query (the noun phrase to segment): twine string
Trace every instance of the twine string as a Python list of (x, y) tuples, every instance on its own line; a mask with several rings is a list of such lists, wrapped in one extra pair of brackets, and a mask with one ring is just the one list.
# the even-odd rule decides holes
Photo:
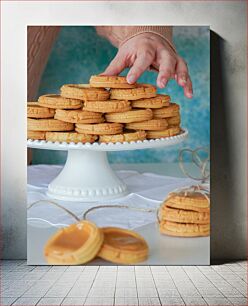
[[(59, 204), (53, 201), (47, 200), (38, 200), (34, 202), (29, 206), (28, 205), (27, 210), (31, 209), (34, 206), (43, 202), (45, 202), (53, 205), (63, 210), (76, 220), (78, 222), (82, 221), (72, 212), (66, 208)], [(48, 221), (44, 219), (47, 223)]]
[(83, 215), (83, 219), (86, 220), (87, 220), (87, 215), (94, 210), (100, 209), (103, 208), (114, 208), (127, 209), (136, 211), (147, 212), (155, 212), (156, 210), (157, 209), (141, 208), (128, 206), (126, 205), (115, 204), (113, 205), (101, 205), (90, 208), (88, 210), (87, 209)]
[[(120, 208), (127, 209), (135, 211), (145, 212), (149, 213), (157, 211), (155, 210), (157, 209), (141, 208), (128, 206), (128, 205), (115, 204), (113, 205), (101, 205), (89, 208), (84, 213), (82, 219), (83, 220), (87, 220), (87, 215), (94, 210), (105, 208)], [(57, 203), (53, 201), (47, 200), (38, 200), (34, 202), (29, 206), (27, 208), (28, 210), (32, 208), (34, 206), (43, 202), (45, 202), (53, 205), (63, 210), (77, 221), (77, 223), (81, 221), (81, 219), (78, 217), (68, 209)], [(39, 220), (44, 221), (50, 224), (52, 223), (48, 221), (48, 220), (40, 218), (39, 219)]]

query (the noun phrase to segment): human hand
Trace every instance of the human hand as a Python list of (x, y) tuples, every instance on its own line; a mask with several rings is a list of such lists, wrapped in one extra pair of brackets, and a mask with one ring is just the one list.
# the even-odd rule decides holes
[(125, 68), (129, 67), (130, 69), (127, 75), (127, 82), (131, 84), (135, 83), (139, 77), (143, 74), (145, 70), (155, 69), (158, 71), (157, 82), (157, 86), (160, 88), (164, 88), (170, 79), (174, 77), (178, 84), (184, 88), (184, 95), (188, 98), (192, 98), (193, 95), (192, 84), (189, 74), (186, 62), (178, 55), (174, 51), (167, 41), (162, 38), (158, 35), (151, 33), (141, 33), (129, 39), (120, 46), (116, 56), (111, 62), (102, 75), (119, 75)]

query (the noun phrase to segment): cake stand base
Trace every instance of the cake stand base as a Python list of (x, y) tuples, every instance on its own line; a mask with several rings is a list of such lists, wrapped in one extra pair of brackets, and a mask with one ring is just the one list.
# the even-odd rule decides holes
[(64, 167), (60, 173), (49, 185), (47, 195), (54, 199), (70, 201), (76, 201), (91, 202), (112, 199), (123, 196), (127, 194), (127, 187), (116, 175), (111, 168), (107, 159), (107, 151), (77, 150), (68, 150), (67, 160)]

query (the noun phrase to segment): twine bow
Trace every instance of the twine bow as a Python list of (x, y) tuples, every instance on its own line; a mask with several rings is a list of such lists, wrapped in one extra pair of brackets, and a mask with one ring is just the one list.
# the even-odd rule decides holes
[[(207, 182), (210, 177), (210, 173), (207, 167), (210, 160), (210, 157), (208, 148), (202, 147), (201, 147), (194, 150), (192, 150), (188, 148), (182, 149), (179, 153), (179, 165), (181, 169), (185, 176), (194, 180), (199, 181), (200, 181), (200, 184), (193, 185), (181, 188), (178, 188), (174, 190), (168, 194), (168, 197), (179, 193), (185, 195), (183, 196), (187, 196), (189, 193), (193, 193), (197, 192), (203, 195), (208, 201), (210, 204), (210, 199), (209, 188), (205, 187), (203, 184)], [(193, 164), (195, 164), (200, 171), (201, 176), (200, 177), (196, 177), (191, 174), (186, 170), (185, 165), (183, 158), (183, 157), (186, 151), (187, 152), (191, 154), (191, 160)], [(201, 152), (205, 152), (207, 155), (203, 160), (199, 154)]]
[[(202, 184), (206, 182), (209, 178), (210, 177), (210, 173), (207, 167), (210, 160), (210, 157), (208, 148), (202, 147), (201, 147), (194, 150), (187, 148), (180, 150), (179, 155), (179, 165), (184, 175), (194, 180), (201, 181)], [(185, 165), (183, 158), (183, 157), (186, 152), (190, 153), (192, 163), (195, 164), (200, 171), (201, 175), (200, 177), (196, 177), (192, 175), (186, 170)], [(200, 155), (198, 154), (201, 152), (205, 152), (207, 155), (207, 157), (202, 159)]]

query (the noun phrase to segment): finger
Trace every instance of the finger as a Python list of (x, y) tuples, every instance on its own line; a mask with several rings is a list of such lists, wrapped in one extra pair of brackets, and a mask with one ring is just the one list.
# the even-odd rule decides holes
[(184, 88), (184, 95), (188, 98), (192, 98), (193, 96), (193, 92), (192, 83), (188, 72), (188, 68), (186, 63), (185, 62), (182, 58), (178, 57), (178, 59), (176, 69), (176, 80), (178, 84)]
[(176, 80), (178, 84), (179, 85), (183, 87), (186, 86), (189, 77), (187, 65), (183, 59), (179, 57), (178, 58), (178, 59), (176, 67)]
[(188, 77), (187, 81), (184, 87), (184, 94), (187, 98), (191, 99), (193, 97), (193, 93), (192, 82), (189, 76)]
[(173, 57), (167, 52), (161, 52), (158, 59), (159, 65), (159, 71), (157, 79), (157, 86), (160, 88), (164, 88), (168, 82), (170, 78), (174, 78), (175, 77), (175, 73), (176, 59)]
[(133, 65), (129, 71), (127, 77), (127, 81), (130, 85), (131, 84), (135, 83), (138, 79), (150, 66), (154, 59), (154, 57), (153, 53), (151, 53), (145, 52), (147, 53), (138, 54), (136, 59)]
[(174, 63), (170, 63), (164, 64), (164, 63), (160, 65), (159, 69), (159, 73), (157, 79), (157, 86), (160, 88), (164, 88), (167, 84), (169, 80), (175, 76), (174, 73), (174, 67), (176, 66), (172, 64)]
[(111, 62), (109, 65), (102, 74), (103, 75), (119, 75), (126, 67), (126, 66), (125, 62), (124, 57), (117, 55)]

